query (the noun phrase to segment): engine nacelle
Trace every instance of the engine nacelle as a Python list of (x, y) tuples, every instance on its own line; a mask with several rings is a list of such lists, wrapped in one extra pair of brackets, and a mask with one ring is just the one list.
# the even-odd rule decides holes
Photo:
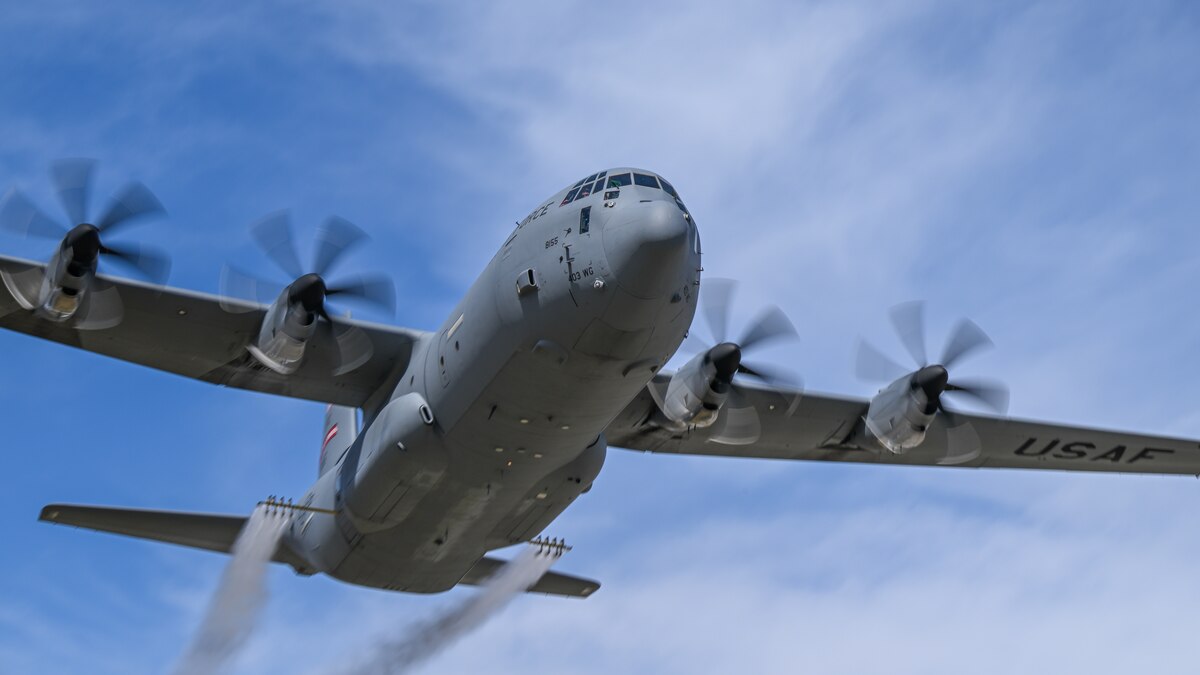
[(271, 306), (264, 318), (256, 341), (247, 347), (248, 351), (262, 364), (283, 375), (290, 375), (298, 369), (305, 355), (306, 346), (315, 333), (318, 321), (317, 314), (309, 311), (299, 304), (290, 301), (289, 295), (285, 290)]
[(80, 262), (74, 260), (71, 249), (65, 248), (55, 253), (43, 272), (37, 268), (14, 274), (3, 271), (3, 282), (9, 292), (24, 309), (35, 311), (40, 318), (56, 322), (65, 322), (78, 314), (85, 296), (91, 287), (96, 269), (95, 260)]
[(859, 432), (869, 436), (868, 441), (875, 441), (894, 454), (902, 454), (909, 449), (919, 446), (925, 439), (927, 429), (938, 410), (937, 401), (930, 398), (924, 389), (916, 385), (912, 376), (904, 376), (882, 390), (872, 399), (867, 413), (863, 419), (865, 432)]
[(94, 276), (96, 266), (94, 259), (90, 264), (81, 264), (72, 260), (68, 250), (68, 255), (58, 254), (47, 268), (49, 272), (46, 276), (40, 297), (45, 298), (40, 308), (43, 317), (56, 321), (65, 321), (76, 314)]
[(708, 351), (696, 356), (673, 375), (659, 403), (659, 413), (655, 418), (659, 426), (675, 431), (685, 431), (691, 428), (705, 428), (713, 424), (729, 395), (731, 384), (719, 376), (718, 369)]

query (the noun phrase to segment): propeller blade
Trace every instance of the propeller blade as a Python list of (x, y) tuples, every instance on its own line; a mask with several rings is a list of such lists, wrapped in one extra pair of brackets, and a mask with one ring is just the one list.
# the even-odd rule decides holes
[(285, 274), (294, 279), (305, 275), (299, 260), (290, 224), (290, 212), (283, 210), (270, 214), (251, 226), (251, 235), (259, 247)]
[(758, 364), (753, 365), (742, 362), (738, 371), (750, 377), (754, 377), (770, 386), (780, 398), (785, 407), (786, 413), (789, 417), (795, 412), (801, 401), (804, 389), (803, 380), (796, 374), (786, 370), (769, 367)]
[(161, 203), (145, 185), (139, 182), (131, 182), (123, 188), (121, 192), (116, 195), (106, 211), (94, 225), (102, 232), (109, 233), (136, 220), (152, 215), (165, 214), (165, 210)]
[[(332, 373), (337, 377), (352, 371), (368, 362), (374, 353), (373, 345), (364, 330), (354, 326), (345, 326), (331, 321), (339, 353), (339, 364)], [(329, 315), (325, 315), (327, 320)]]
[(57, 193), (72, 226), (88, 222), (87, 209), (96, 162), (91, 159), (76, 158), (58, 161), (52, 166), (51, 174)]
[(245, 313), (257, 310), (261, 304), (268, 304), (276, 298), (281, 290), (280, 285), (262, 279), (226, 264), (222, 269), (219, 288), (221, 296), (219, 300), (221, 307), (226, 311), (232, 313)]
[(956, 326), (954, 331), (948, 339), (942, 353), (940, 364), (950, 369), (953, 364), (968, 354), (979, 349), (993, 346), (993, 342), (978, 325), (968, 319), (963, 319)]
[(1001, 383), (993, 380), (971, 379), (960, 379), (947, 385), (946, 393), (962, 395), (995, 412), (1002, 415), (1007, 412), (1009, 403), (1009, 389)]
[(725, 342), (727, 337), (728, 322), (731, 309), (731, 301), (737, 285), (733, 280), (714, 278), (702, 282), (700, 297), (707, 322), (710, 329), (714, 345)]
[(391, 279), (382, 275), (360, 275), (351, 281), (327, 288), (326, 297), (335, 296), (360, 300), (387, 310), (390, 314), (394, 315), (396, 307), (395, 288)]
[(856, 376), (861, 380), (871, 382), (891, 382), (906, 374), (910, 371), (865, 341), (859, 338), (856, 351)]
[(36, 267), (12, 274), (8, 270), (0, 269), (0, 280), (9, 293), (21, 308), (32, 311), (43, 304), (45, 300), (44, 285), (45, 273), (43, 269)]
[(802, 389), (800, 378), (785, 370), (760, 364), (750, 364), (744, 361), (739, 365), (738, 372), (747, 376), (752, 377), (774, 387), (798, 390)]
[(780, 339), (798, 339), (798, 333), (790, 320), (778, 306), (771, 306), (762, 312), (744, 333), (739, 342), (739, 346), (745, 351), (751, 350), (754, 346)]
[(20, 191), (12, 189), (6, 195), (0, 208), (0, 227), (16, 234), (47, 239), (60, 240), (66, 235), (67, 229), (47, 216), (39, 209)]
[(890, 320), (900, 340), (918, 368), (928, 365), (925, 331), (924, 304), (919, 301), (912, 301), (894, 306), (889, 313)]
[(646, 386), (648, 392), (655, 403), (659, 410), (665, 412), (666, 408), (665, 401), (669, 386), (669, 381), (651, 379)]
[(362, 230), (345, 219), (335, 216), (330, 216), (318, 230), (316, 247), (312, 272), (325, 277), (341, 256), (351, 247), (370, 238)]
[(716, 345), (706, 343), (702, 338), (698, 337), (694, 331), (689, 331), (686, 335), (684, 340), (680, 348), (683, 352), (694, 354), (707, 351)]
[(92, 286), (84, 297), (78, 314), (75, 320), (74, 327), (79, 330), (101, 330), (113, 327), (119, 324), (123, 318), (123, 305), (119, 293), (115, 287), (101, 279), (95, 279)]
[(169, 258), (163, 253), (154, 249), (135, 244), (130, 244), (120, 247), (102, 245), (99, 253), (110, 257), (153, 283), (161, 285), (166, 282), (171, 266)]
[(757, 411), (747, 400), (745, 396), (738, 387), (734, 386), (731, 390), (729, 399), (720, 412), (718, 420), (709, 440), (728, 445), (748, 445), (757, 442), (761, 435), (761, 425)]
[(979, 457), (982, 451), (982, 444), (979, 436), (973, 425), (943, 407), (943, 412), (946, 416), (946, 455), (937, 461), (937, 464), (949, 466), (965, 464), (973, 461)]

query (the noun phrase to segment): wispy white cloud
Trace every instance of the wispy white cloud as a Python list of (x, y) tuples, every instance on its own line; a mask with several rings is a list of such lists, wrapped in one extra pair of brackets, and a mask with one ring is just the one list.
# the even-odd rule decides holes
[[(634, 163), (664, 172), (682, 191), (702, 227), (708, 273), (746, 280), (746, 316), (762, 301), (780, 302), (798, 321), (804, 342), (779, 351), (816, 388), (865, 392), (848, 378), (856, 332), (889, 346), (884, 309), (909, 297), (928, 297), (935, 342), (960, 313), (970, 313), (1002, 348), (973, 364), (974, 372), (1000, 374), (1014, 387), (1014, 412), (1035, 417), (1197, 435), (1192, 347), (1199, 327), (1188, 317), (1196, 198), (1195, 22), (1168, 2), (1123, 9), (1080, 2), (961, 8), (948, 3), (654, 4), (535, 3), (525, 6), (349, 3), (302, 7), (290, 3), (204, 12), (142, 7), (112, 14), (70, 5), (60, 19), (9, 15), (10, 24), (46, 31), (29, 59), (80, 33), (145, 39), (115, 53), (101, 37), (81, 45), (82, 70), (113, 82), (109, 59), (140, 63), (116, 92), (59, 118), (5, 105), (5, 175), (30, 183), (47, 158), (87, 151), (113, 160), (112, 172), (150, 177), (195, 173), (172, 187), (191, 199), (182, 235), (197, 270), (224, 262), (244, 221), (294, 198), (311, 208), (356, 209), (386, 227), (371, 260), (421, 276), (402, 322), (434, 322), (522, 214), (544, 195), (601, 166)], [(1187, 568), (1199, 545), (1184, 516), (1199, 505), (1188, 480), (836, 467), (613, 454), (596, 488), (553, 527), (579, 545), (561, 566), (605, 581), (603, 592), (583, 603), (527, 597), (430, 671), (679, 672), (954, 672), (1190, 670), (1187, 659), (1198, 589)], [(156, 400), (135, 399), (168, 422), (147, 421), (137, 444), (102, 463), (87, 455), (50, 453), (73, 439), (53, 428), (29, 442), (47, 463), (22, 472), (35, 483), (4, 532), (23, 532), (31, 502), (78, 494), (184, 508), (240, 504), (306, 483), (316, 443), (309, 407), (162, 381), (70, 356), (52, 359), (28, 347), (14, 358), (47, 362), (10, 371), (27, 381), (84, 373), (76, 388), (103, 392), (117, 377)], [(130, 664), (168, 664), (195, 621), (223, 561), (216, 556), (57, 530), (63, 541), (86, 541), (93, 577), (58, 580), (67, 599), (41, 593), (3, 604), (0, 668), (125, 672)], [(367, 591), (275, 570), (269, 621), (240, 664), (244, 672), (294, 672), (323, 666), (450, 600)], [(92, 430), (129, 417), (128, 403), (47, 388), (8, 399), (24, 420), (65, 401)], [(70, 594), (138, 621), (143, 633), (70, 617)], [(150, 591), (116, 599), (87, 588), (107, 582)], [(412, 179), (434, 169), (448, 184), (432, 191)], [(57, 647), (64, 630), (91, 636), (75, 647)], [(197, 149), (210, 146), (225, 159), (196, 162)], [(303, 107), (304, 96), (343, 104)]]

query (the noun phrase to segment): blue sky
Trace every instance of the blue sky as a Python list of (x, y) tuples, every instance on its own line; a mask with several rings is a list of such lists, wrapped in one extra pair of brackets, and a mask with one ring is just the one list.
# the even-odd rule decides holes
[[(853, 379), (853, 343), (861, 334), (899, 354), (885, 322), (889, 305), (926, 298), (935, 342), (963, 314), (986, 327), (999, 349), (971, 363), (972, 374), (1003, 376), (1013, 391), (1012, 415), (1200, 438), (1196, 252), (1200, 243), (1200, 11), (1190, 2), (746, 2), (732, 3), (234, 3), (8, 3), (0, 17), (0, 186), (20, 185), (53, 211), (46, 170), (56, 157), (100, 157), (100, 196), (132, 176), (146, 181), (169, 207), (170, 220), (137, 230), (139, 238), (174, 252), (173, 285), (214, 292), (222, 263), (258, 264), (245, 226), (271, 210), (292, 207), (302, 230), (337, 212), (375, 236), (355, 262), (393, 274), (401, 296), (397, 323), (426, 329), (437, 325), (507, 235), (512, 223), (550, 193), (606, 165), (638, 165), (662, 172), (682, 191), (702, 230), (707, 273), (743, 280), (743, 319), (765, 302), (777, 302), (795, 319), (803, 340), (769, 355), (802, 373), (809, 389), (866, 395), (870, 387)], [(612, 450), (597, 486), (549, 530), (577, 546), (559, 566), (604, 580), (605, 589), (586, 603), (523, 597), (502, 616), (430, 666), (429, 672), (731, 672), (826, 673), (1193, 672), (1197, 623), (1200, 487), (1196, 479), (841, 466), (652, 456)], [(0, 673), (164, 672), (187, 642), (225, 561), (218, 555), (37, 524), (39, 507), (53, 501), (243, 513), (266, 494), (301, 495), (313, 477), (320, 443), (320, 405), (216, 388), (3, 332), (0, 383), (8, 479), (0, 497)], [(241, 673), (330, 672), (356, 650), (455, 599), (375, 592), (274, 569), (266, 619), (240, 663)], [(0, 252), (42, 258), (44, 243), (4, 237)]]

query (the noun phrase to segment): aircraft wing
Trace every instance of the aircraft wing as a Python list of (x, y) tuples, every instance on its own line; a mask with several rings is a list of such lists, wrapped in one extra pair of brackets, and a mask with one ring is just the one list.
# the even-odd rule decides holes
[[(651, 420), (657, 406), (647, 388), (607, 427), (606, 436), (611, 446), (653, 452), (738, 457), (857, 462), (904, 465), (945, 465), (981, 468), (1006, 468), (1200, 475), (1200, 445), (1198, 441), (958, 413), (958, 417), (968, 422), (979, 440), (967, 445), (975, 450), (967, 455), (953, 449), (948, 439), (944, 415), (936, 416), (923, 444), (899, 455), (880, 449), (861, 449), (850, 442), (861, 427), (869, 402), (826, 395), (778, 391), (739, 384), (758, 421), (742, 440), (745, 444), (733, 445), (716, 440), (720, 422), (709, 428), (674, 434), (654, 425)], [(658, 375), (657, 384), (664, 387), (670, 375)]]
[[(261, 365), (245, 349), (256, 336), (267, 307), (186, 290), (159, 287), (133, 281), (97, 275), (117, 289), (124, 307), (124, 318), (114, 327), (96, 330), (81, 330), (38, 318), (20, 307), (7, 291), (0, 290), (0, 327), (211, 383), (233, 387), (360, 408), (389, 380), (404, 374), (415, 343), (423, 335), (418, 331), (342, 319), (342, 323), (363, 329), (372, 344), (373, 354), (365, 364), (345, 374), (333, 375), (339, 349), (328, 331), (318, 331), (308, 348), (308, 354), (300, 368), (292, 375), (282, 375)], [(43, 267), (40, 263), (0, 256), (0, 270), (12, 275)], [(243, 312), (235, 313), (224, 310), (220, 303), (237, 304)]]

